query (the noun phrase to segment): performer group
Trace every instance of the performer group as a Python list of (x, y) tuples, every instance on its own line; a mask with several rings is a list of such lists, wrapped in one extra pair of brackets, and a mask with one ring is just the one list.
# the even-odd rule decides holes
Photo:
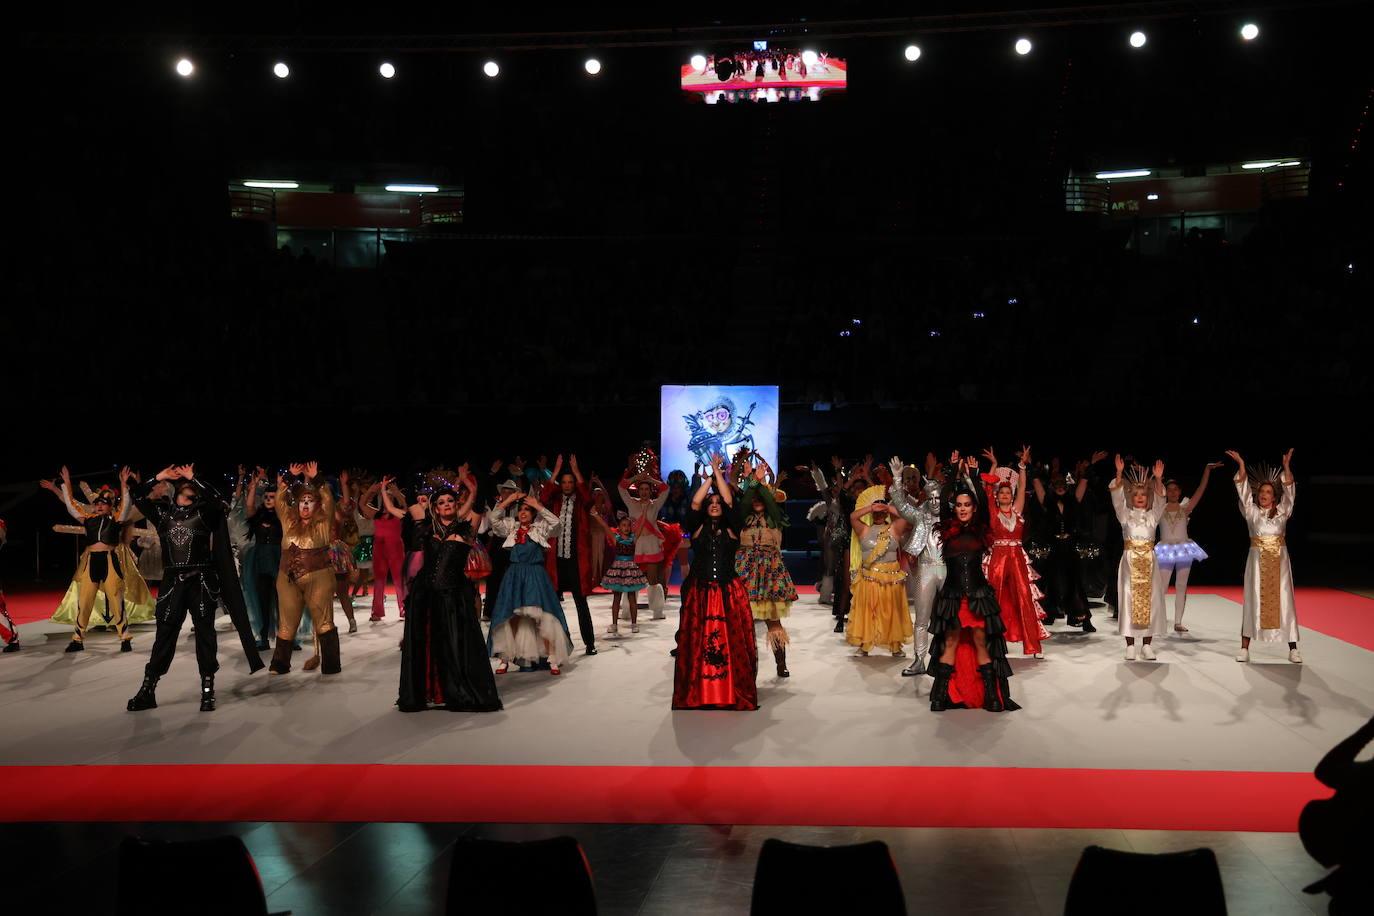
[[(75, 489), (65, 466), (57, 480), (42, 482), (77, 524), (53, 526), (82, 538), (71, 585), (52, 618), (73, 627), (66, 652), (84, 652), (92, 628), (113, 629), (122, 652), (134, 651), (132, 624), (155, 621), (152, 651), (128, 711), (153, 710), (187, 616), (194, 629), (201, 711), (216, 709), (216, 613), (226, 610), (251, 669), (289, 676), (295, 651), (312, 644), (303, 669), (334, 677), (343, 672), (344, 648), (333, 610), (336, 600), (355, 634), (354, 598), (370, 598), (371, 621), (384, 620), (389, 581), (403, 620), (397, 709), (487, 712), (503, 709), (498, 684), (520, 672), (560, 676), (579, 642), (585, 656), (599, 653), (588, 597), (601, 587), (613, 596), (605, 639), (622, 640), (639, 634), (641, 609), (663, 620), (675, 566), (682, 569), (671, 708), (757, 710), (760, 648), (772, 655), (777, 678), (789, 678), (787, 621), (799, 596), (781, 547), (789, 522), (783, 472), (750, 447), (662, 477), (658, 458), (647, 444), (629, 457), (614, 489), (583, 473), (576, 456), (493, 462), (483, 481), (467, 467), (431, 469), (408, 492), (391, 477), (348, 468), (326, 479), (315, 462), (295, 463), (275, 474), (242, 466), (227, 497), (189, 465), (171, 465), (146, 479), (124, 467), (113, 485)], [(899, 459), (802, 466), (820, 500), (807, 512), (822, 557), (818, 600), (832, 609), (835, 634), (858, 656), (903, 658), (902, 677), (930, 677), (929, 709), (1013, 712), (1011, 648), (1043, 660), (1054, 620), (1091, 635), (1090, 579), (1098, 564), (1127, 661), (1156, 661), (1159, 636), (1182, 634), (1190, 571), (1208, 556), (1189, 535), (1189, 521), (1220, 462), (1206, 465), (1190, 498), (1157, 460), (1149, 467), (1100, 451), (1065, 474), (1056, 462), (1038, 468), (1024, 445), (1008, 468), (991, 449), (911, 466)], [(1249, 662), (1253, 640), (1287, 642), (1289, 662), (1301, 664), (1292, 571), (1284, 535), (1296, 498), (1290, 448), (1278, 469), (1249, 465), (1233, 450), (1235, 492), (1250, 537), (1237, 661)], [(1095, 486), (1120, 527), (1120, 539), (1092, 540), (1088, 521)], [(0, 589), (0, 639), (7, 653), (21, 648)], [(564, 611), (565, 592), (577, 614), (577, 643)], [(1172, 621), (1165, 600), (1170, 579), (1176, 587)]]

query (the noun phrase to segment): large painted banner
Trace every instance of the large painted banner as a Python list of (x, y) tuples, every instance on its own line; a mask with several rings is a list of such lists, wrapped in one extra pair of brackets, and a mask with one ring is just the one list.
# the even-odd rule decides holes
[(690, 475), (694, 463), (708, 465), (711, 454), (719, 451), (728, 461), (742, 446), (757, 451), (776, 468), (778, 463), (779, 386), (719, 386), (705, 385), (665, 386), (661, 387), (661, 468), (664, 474), (679, 468)]

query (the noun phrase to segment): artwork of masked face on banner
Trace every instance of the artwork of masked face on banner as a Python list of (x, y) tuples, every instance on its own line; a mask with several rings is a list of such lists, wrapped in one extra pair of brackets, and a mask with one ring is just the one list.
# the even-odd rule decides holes
[(750, 448), (776, 464), (778, 444), (779, 388), (775, 386), (718, 386), (706, 385), (666, 386), (661, 387), (661, 465), (664, 470), (681, 469), (690, 474), (694, 462), (708, 467), (712, 453), (721, 453), (727, 461), (742, 448)]

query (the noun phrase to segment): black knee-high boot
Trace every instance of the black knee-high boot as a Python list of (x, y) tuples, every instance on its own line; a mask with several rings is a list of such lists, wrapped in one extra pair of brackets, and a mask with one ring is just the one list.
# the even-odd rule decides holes
[(936, 662), (929, 666), (934, 680), (930, 695), (930, 707), (932, 711), (943, 711), (953, 708), (949, 694), (949, 683), (955, 671), (955, 665)]
[(1004, 708), (999, 693), (999, 686), (998, 679), (994, 673), (993, 666), (990, 662), (978, 667), (978, 671), (982, 678), (985, 692), (983, 709), (992, 712), (1001, 712)]
[(1010, 696), (1008, 678), (1006, 677), (1000, 677), (996, 680), (1000, 688), (1000, 694), (1002, 701), (1004, 711), (1015, 711), (1020, 709), (1019, 704), (1015, 703)]
[(341, 673), (341, 662), (339, 634), (337, 629), (332, 629), (327, 632), (318, 635), (319, 650), (322, 660), (321, 673), (327, 675)]
[(201, 679), (201, 692), (200, 711), (215, 711), (214, 675), (203, 675)]
[(291, 660), (293, 649), (293, 643), (291, 639), (284, 639), (279, 635), (276, 642), (271, 662), (269, 666), (269, 671), (274, 674), (285, 674), (291, 670)]
[(159, 680), (158, 676), (145, 673), (142, 685), (134, 697), (127, 702), (127, 711), (141, 711), (156, 708), (157, 704), (155, 694), (155, 689)]

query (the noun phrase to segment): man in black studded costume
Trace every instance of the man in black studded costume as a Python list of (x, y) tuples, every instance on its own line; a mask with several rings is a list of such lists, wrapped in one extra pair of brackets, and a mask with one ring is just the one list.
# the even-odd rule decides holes
[[(214, 624), (216, 608), (223, 602), (239, 634), (252, 672), (264, 666), (255, 646), (234, 564), (227, 528), (225, 503), (215, 490), (195, 478), (193, 465), (168, 467), (135, 491), (134, 502), (156, 529), (161, 543), (165, 569), (156, 605), (156, 636), (141, 688), (128, 703), (129, 712), (156, 708), (155, 687), (171, 664), (180, 630), (189, 612), (192, 618), (201, 683), (201, 711), (215, 710), (214, 676), (218, 668), (216, 634)], [(163, 480), (173, 482), (172, 502), (149, 498), (153, 485)]]

